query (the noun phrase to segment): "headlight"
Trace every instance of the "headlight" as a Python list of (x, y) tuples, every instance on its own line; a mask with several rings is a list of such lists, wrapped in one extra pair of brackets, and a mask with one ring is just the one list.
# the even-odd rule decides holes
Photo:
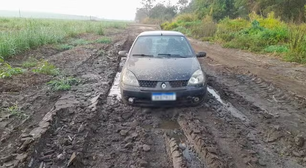
[(201, 84), (205, 82), (205, 78), (203, 73), (202, 70), (199, 70), (195, 71), (190, 79), (189, 78), (188, 85), (192, 85)]
[(127, 85), (134, 86), (139, 86), (139, 84), (137, 79), (134, 74), (130, 71), (126, 69), (124, 72), (124, 73), (122, 77), (122, 82)]

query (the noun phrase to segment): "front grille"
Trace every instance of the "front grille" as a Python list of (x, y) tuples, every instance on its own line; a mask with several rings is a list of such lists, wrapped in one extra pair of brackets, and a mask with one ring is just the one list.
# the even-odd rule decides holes
[(152, 81), (140, 80), (139, 83), (140, 87), (155, 88), (157, 84), (157, 81)]
[(179, 81), (171, 81), (169, 82), (171, 87), (173, 88), (182, 87), (186, 87), (188, 83), (188, 80), (181, 80)]

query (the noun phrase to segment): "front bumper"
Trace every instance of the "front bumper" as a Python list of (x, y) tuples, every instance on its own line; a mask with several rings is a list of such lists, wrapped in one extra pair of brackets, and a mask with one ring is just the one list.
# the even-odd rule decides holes
[[(123, 101), (131, 105), (140, 106), (149, 106), (158, 107), (163, 106), (161, 107), (168, 106), (185, 106), (196, 105), (202, 102), (204, 98), (207, 91), (207, 85), (205, 84), (204, 86), (198, 87), (186, 87), (178, 89), (164, 90), (155, 90), (143, 89), (140, 87), (120, 86), (121, 93)], [(176, 93), (176, 100), (174, 101), (152, 101), (152, 93), (168, 93), (166, 92)], [(128, 101), (129, 98), (133, 98), (133, 102)], [(195, 98), (199, 98), (199, 101), (195, 102)]]

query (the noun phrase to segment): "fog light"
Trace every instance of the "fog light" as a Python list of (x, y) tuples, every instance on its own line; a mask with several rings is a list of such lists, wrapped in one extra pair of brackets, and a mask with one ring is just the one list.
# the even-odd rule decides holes
[(128, 97), (128, 102), (132, 104), (134, 103), (134, 99), (136, 99), (131, 97), (129, 99)]
[(195, 103), (199, 102), (200, 101), (199, 97), (194, 97), (193, 100)]

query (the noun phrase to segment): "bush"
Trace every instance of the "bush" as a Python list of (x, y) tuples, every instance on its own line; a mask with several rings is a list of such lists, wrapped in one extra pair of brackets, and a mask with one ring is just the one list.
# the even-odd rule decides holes
[(196, 20), (198, 21), (188, 22), (184, 22), (180, 23), (180, 26), (182, 26), (189, 29), (190, 28), (194, 27), (195, 26), (200, 26), (201, 24), (201, 20)]
[(237, 32), (243, 30), (243, 29), (251, 26), (250, 22), (244, 19), (239, 18), (237, 19), (232, 19), (232, 20), (227, 17), (227, 18), (224, 19), (219, 22), (218, 26), (218, 30), (220, 29), (224, 31), (231, 32)]
[(219, 28), (215, 39), (221, 39), (221, 41), (226, 42), (224, 46), (235, 48), (239, 48), (257, 52), (263, 51), (268, 52), (274, 52), (274, 50), (281, 52), (285, 52), (286, 50), (284, 47), (280, 49), (281, 48), (269, 47), (270, 46), (277, 46), (278, 44), (282, 44), (286, 42), (288, 38), (288, 32), (287, 28), (283, 27), (273, 28), (275, 29), (269, 29), (261, 26), (259, 20), (258, 22), (256, 19), (251, 22), (250, 27), (246, 27), (243, 29), (235, 27), (230, 27), (228, 23), (231, 22), (227, 20), (223, 21), (223, 33)]
[(212, 19), (212, 17), (208, 16), (206, 17), (205, 17), (199, 25), (196, 25), (191, 28), (191, 32), (193, 37), (197, 38), (210, 37), (214, 36), (217, 30), (217, 24), (214, 23)]
[(228, 18), (224, 18), (226, 19), (221, 20), (219, 24), (217, 25), (217, 29), (215, 37), (216, 40), (220, 40), (222, 42), (228, 42), (235, 38), (236, 33), (243, 30), (244, 29), (250, 27), (251, 23), (244, 19), (235, 19), (231, 20)]
[(285, 28), (287, 27), (285, 23), (280, 20), (280, 18), (275, 18), (274, 12), (269, 13), (268, 15), (269, 16), (265, 18), (261, 16), (260, 16), (253, 12), (253, 13), (250, 14), (249, 17), (251, 21), (256, 20), (259, 22), (260, 26), (268, 29), (280, 29)]
[(256, 52), (262, 51), (262, 49), (264, 49), (266, 45), (266, 42), (262, 40), (260, 36), (252, 36), (244, 34), (239, 34), (241, 35), (237, 35), (234, 39), (229, 42), (225, 43), (224, 47), (237, 48), (245, 50), (248, 50)]
[(290, 50), (284, 58), (286, 60), (292, 62), (306, 63), (306, 24), (301, 24), (303, 25), (295, 26), (297, 25), (292, 25), (290, 26), (289, 41), (289, 48)]
[(165, 30), (165, 26), (166, 27), (171, 23), (167, 21), (168, 22), (165, 22), (160, 25), (161, 29)]
[(174, 22), (164, 25), (163, 29), (166, 30), (172, 30), (180, 26), (177, 24), (179, 23)]
[(190, 30), (184, 27), (180, 26), (174, 29), (173, 30), (173, 31), (177, 31), (182, 33), (186, 35), (187, 36), (191, 36), (191, 34)]
[(196, 20), (197, 20), (197, 18), (195, 14), (186, 13), (178, 15), (175, 19), (174, 17), (174, 22), (180, 23), (187, 22), (192, 22)]

